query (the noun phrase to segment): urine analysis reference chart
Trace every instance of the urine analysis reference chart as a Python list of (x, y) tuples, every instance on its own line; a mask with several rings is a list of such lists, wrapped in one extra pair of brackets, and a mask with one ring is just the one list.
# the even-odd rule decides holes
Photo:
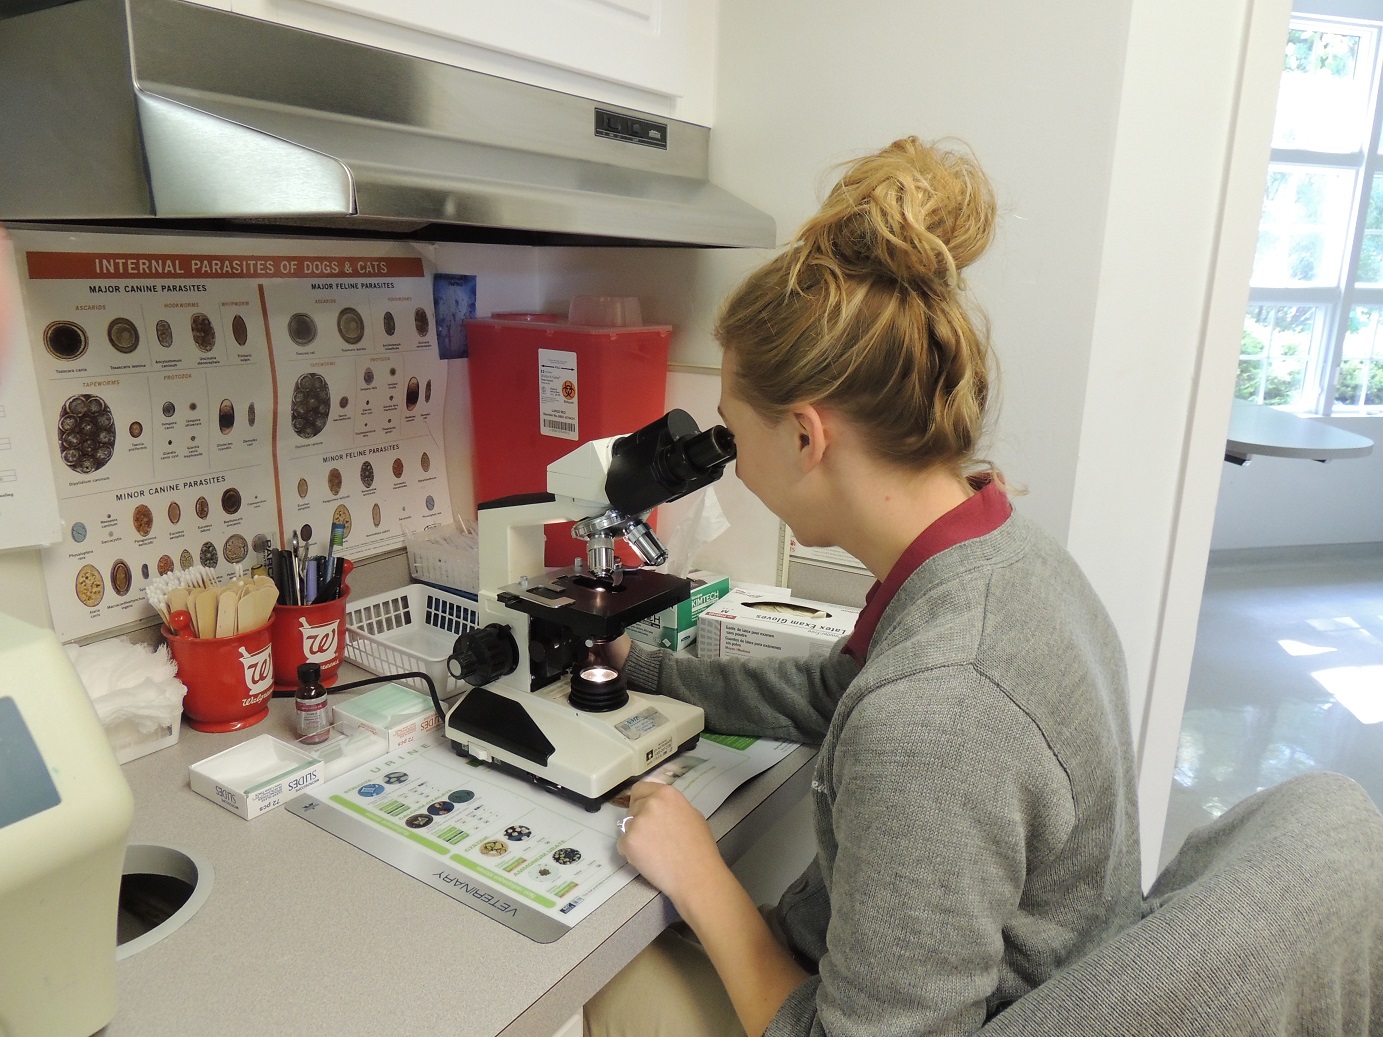
[(405, 530), (448, 519), (450, 500), (441, 445), (447, 369), (436, 348), (430, 268), (408, 244), (75, 233), (17, 228), (12, 230), (41, 418), (25, 447), (51, 457), (64, 536), (41, 554), (54, 626), (65, 640), (153, 618), (142, 587), (160, 574), (201, 564), (224, 572), (257, 561), (256, 537), (266, 534), (277, 547), (295, 532), (325, 554), (333, 520), (346, 525), (345, 555), (358, 559), (401, 545)]
[[(287, 803), (288, 810), (462, 903), (466, 904), (539, 943), (553, 942), (625, 886), (638, 874), (616, 851), (620, 822), (627, 814), (627, 794), (618, 795), (592, 813), (534, 785), (456, 755), (439, 732), (433, 731), (419, 741), (339, 776)], [(645, 776), (676, 786), (703, 815), (710, 816), (741, 783), (773, 766), (798, 747), (794, 742), (706, 734), (694, 748), (665, 762)]]

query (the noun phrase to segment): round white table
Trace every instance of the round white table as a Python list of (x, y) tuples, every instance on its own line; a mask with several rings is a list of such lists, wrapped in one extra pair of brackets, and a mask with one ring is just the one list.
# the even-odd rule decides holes
[(1337, 459), (1363, 457), (1371, 453), (1374, 445), (1372, 439), (1334, 427), (1325, 423), (1275, 408), (1236, 399), (1233, 404), (1225, 451), (1225, 461), (1241, 465), (1256, 455), (1304, 459), (1322, 462)]

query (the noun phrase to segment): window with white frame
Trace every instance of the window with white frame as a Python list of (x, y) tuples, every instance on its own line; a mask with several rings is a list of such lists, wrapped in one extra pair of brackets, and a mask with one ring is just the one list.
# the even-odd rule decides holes
[(1235, 389), (1236, 398), (1317, 414), (1383, 413), (1383, 146), (1379, 123), (1383, 115), (1383, 6), (1351, 0), (1299, 0), (1286, 43), (1269, 167)]

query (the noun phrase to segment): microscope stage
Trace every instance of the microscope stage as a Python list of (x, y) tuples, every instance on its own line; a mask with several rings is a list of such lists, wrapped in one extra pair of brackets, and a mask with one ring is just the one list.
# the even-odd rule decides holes
[(541, 582), (516, 583), (500, 588), (496, 595), (497, 600), (509, 608), (569, 629), (580, 639), (611, 639), (620, 635), (631, 625), (676, 605), (690, 596), (691, 584), (689, 580), (650, 570), (626, 570), (617, 584), (596, 580), (582, 572), (568, 568), (549, 575)]

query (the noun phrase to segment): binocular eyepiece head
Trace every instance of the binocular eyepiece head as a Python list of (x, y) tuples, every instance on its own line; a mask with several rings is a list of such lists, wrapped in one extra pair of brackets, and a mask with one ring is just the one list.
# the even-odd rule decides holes
[(675, 409), (638, 431), (616, 440), (611, 449), (611, 461), (605, 485), (606, 496), (613, 508), (626, 515), (642, 515), (661, 504), (670, 502), (717, 481), (727, 463), (735, 457), (734, 436), (725, 426), (717, 425), (702, 431), (686, 411)]

